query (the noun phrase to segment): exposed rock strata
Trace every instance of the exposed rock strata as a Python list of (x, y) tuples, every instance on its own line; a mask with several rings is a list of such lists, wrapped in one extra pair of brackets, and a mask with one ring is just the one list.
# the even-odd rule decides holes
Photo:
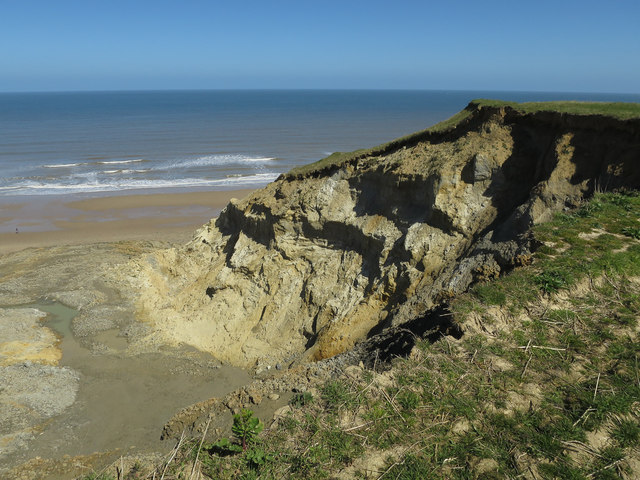
[(153, 327), (153, 335), (163, 341), (187, 343), (237, 365), (273, 364), (278, 361), (327, 358), (351, 348), (356, 342), (387, 327), (418, 321), (451, 294), (465, 290), (474, 280), (492, 277), (528, 260), (530, 246), (524, 234), (532, 224), (549, 219), (552, 212), (578, 203), (595, 189), (640, 185), (640, 121), (554, 113), (522, 114), (509, 108), (481, 108), (471, 103), (472, 115), (452, 130), (398, 143), (377, 155), (360, 157), (301, 176), (286, 175), (241, 201), (232, 201), (217, 219), (204, 226), (186, 247), (162, 251), (139, 260), (131, 277), (140, 294), (138, 311)]

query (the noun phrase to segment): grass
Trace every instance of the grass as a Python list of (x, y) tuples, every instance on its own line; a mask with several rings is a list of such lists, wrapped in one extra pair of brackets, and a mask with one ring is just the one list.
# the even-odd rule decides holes
[(335, 152), (328, 156), (316, 162), (294, 168), (285, 175), (292, 177), (296, 177), (308, 175), (327, 169), (345, 164), (350, 162), (375, 156), (383, 155), (406, 145), (410, 145), (424, 140), (435, 134), (441, 134), (454, 129), (467, 119), (471, 117), (471, 112), (468, 108), (459, 112), (448, 119), (441, 122), (426, 129), (391, 141), (369, 149), (361, 149), (351, 152)]
[(640, 104), (636, 103), (614, 102), (588, 102), (566, 101), (540, 102), (530, 102), (522, 103), (483, 99), (478, 99), (471, 102), (481, 107), (509, 107), (523, 113), (533, 113), (545, 111), (557, 112), (578, 115), (599, 115), (611, 117), (624, 120), (636, 118), (640, 118)]
[(533, 232), (542, 245), (530, 264), (494, 281), (481, 284), (453, 300), (450, 307), (455, 319), (466, 331), (460, 340), (444, 337), (433, 343), (418, 341), (408, 358), (397, 358), (389, 368), (373, 370), (352, 366), (348, 376), (330, 379), (313, 394), (296, 396), (289, 415), (256, 437), (250, 448), (232, 455), (221, 455), (198, 439), (183, 443), (173, 461), (156, 472), (156, 479), (164, 469), (166, 479), (188, 478), (194, 468), (210, 479), (336, 478), (416, 479), (535, 478), (582, 479), (637, 478), (640, 455), (640, 344), (637, 337), (640, 306), (640, 241), (624, 232), (640, 223), (640, 197), (633, 192), (600, 194), (574, 212), (558, 214), (552, 222), (536, 227)]

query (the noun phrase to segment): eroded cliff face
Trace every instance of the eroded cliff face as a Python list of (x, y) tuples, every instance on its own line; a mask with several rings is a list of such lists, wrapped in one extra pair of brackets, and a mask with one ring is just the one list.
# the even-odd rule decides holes
[(130, 277), (139, 293), (138, 313), (153, 326), (153, 339), (192, 345), (230, 363), (244, 366), (326, 358), (344, 351), (372, 333), (424, 317), (434, 307), (480, 278), (488, 278), (529, 260), (528, 227), (549, 218), (553, 211), (576, 204), (595, 189), (640, 185), (640, 121), (549, 113), (521, 114), (509, 108), (482, 108), (471, 104), (472, 116), (452, 130), (398, 143), (380, 154), (355, 158), (339, 166), (330, 166), (299, 177), (286, 175), (241, 201), (232, 201), (220, 215), (198, 231), (192, 241), (182, 248), (161, 251), (138, 260)]

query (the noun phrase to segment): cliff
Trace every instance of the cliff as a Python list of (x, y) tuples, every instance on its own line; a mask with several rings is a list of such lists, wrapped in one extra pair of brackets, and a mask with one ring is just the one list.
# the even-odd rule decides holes
[(433, 310), (477, 280), (491, 278), (529, 261), (533, 246), (527, 232), (532, 225), (550, 219), (552, 212), (577, 205), (596, 190), (640, 186), (640, 119), (596, 114), (563, 113), (550, 107), (528, 110), (519, 106), (479, 101), (471, 103), (454, 121), (367, 151), (335, 156), (285, 175), (241, 201), (232, 201), (220, 215), (198, 231), (190, 243), (179, 249), (164, 250), (137, 260), (130, 273), (132, 288), (139, 293), (137, 313), (153, 327), (147, 340), (189, 344), (235, 365), (250, 366), (323, 359), (347, 350), (366, 337), (402, 324), (421, 325), (421, 331), (429, 330)]

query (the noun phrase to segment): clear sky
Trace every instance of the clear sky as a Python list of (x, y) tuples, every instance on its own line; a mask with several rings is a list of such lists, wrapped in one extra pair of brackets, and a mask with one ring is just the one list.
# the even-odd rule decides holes
[(508, 90), (640, 93), (640, 0), (534, 0), (365, 1), (343, 0), (224, 0), (0, 0), (0, 91), (111, 90), (253, 88), (356, 88)]

